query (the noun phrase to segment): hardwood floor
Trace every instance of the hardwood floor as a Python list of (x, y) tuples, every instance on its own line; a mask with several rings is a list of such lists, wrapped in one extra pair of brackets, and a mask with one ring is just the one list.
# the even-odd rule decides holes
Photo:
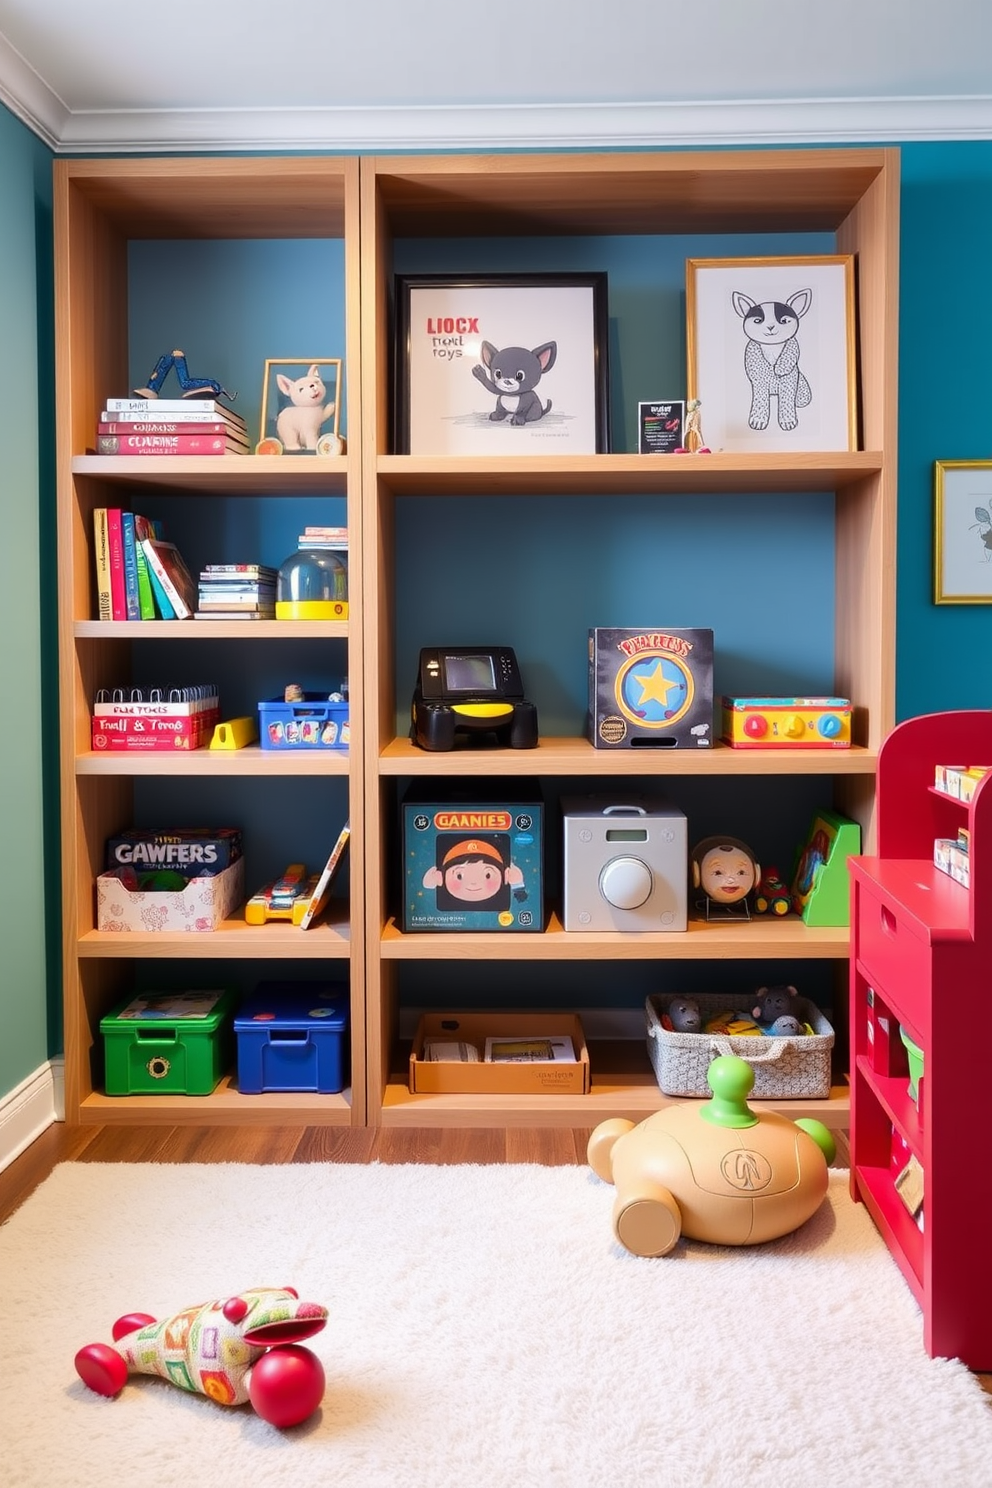
[[(461, 1163), (535, 1163), (553, 1166), (584, 1163), (590, 1128), (391, 1129), (198, 1127), (154, 1126), (72, 1127), (56, 1122), (0, 1174), (0, 1224), (5, 1222), (59, 1163), (68, 1161), (137, 1163), (226, 1162), (234, 1161), (258, 1163), (357, 1162), (448, 1164)], [(836, 1166), (847, 1166), (850, 1157), (845, 1134), (835, 1133), (838, 1147)], [(992, 1396), (992, 1373), (975, 1377), (986, 1392)]]

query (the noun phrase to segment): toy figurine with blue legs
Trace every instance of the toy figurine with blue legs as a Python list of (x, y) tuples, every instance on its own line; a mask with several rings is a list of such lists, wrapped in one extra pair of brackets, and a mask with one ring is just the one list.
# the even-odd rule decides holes
[(327, 1309), (318, 1303), (301, 1303), (294, 1288), (250, 1288), (226, 1299), (192, 1307), (161, 1321), (141, 1312), (120, 1317), (112, 1329), (113, 1344), (93, 1343), (80, 1348), (75, 1357), (76, 1372), (91, 1390), (108, 1397), (117, 1396), (131, 1373), (158, 1375), (185, 1390), (203, 1394), (222, 1405), (239, 1405), (250, 1401), (256, 1412), (271, 1424), (282, 1429), (304, 1422), (321, 1404), (326, 1378), (319, 1358), (299, 1343), (325, 1328)]
[(222, 397), (232, 401), (238, 395), (228, 392), (217, 379), (206, 377), (194, 377), (189, 374), (186, 356), (183, 350), (178, 348), (159, 357), (145, 386), (134, 389), (135, 396), (152, 399), (158, 398), (162, 386), (170, 371), (174, 369), (180, 385), (182, 398), (188, 398), (209, 395), (216, 399)]
[(681, 1236), (723, 1245), (748, 1245), (781, 1237), (798, 1228), (819, 1208), (828, 1188), (828, 1164), (834, 1158), (834, 1140), (825, 1125), (808, 1117), (794, 1122), (773, 1111), (754, 1112), (745, 1099), (754, 1085), (754, 1071), (747, 1062), (731, 1054), (713, 1058), (706, 1074), (713, 1098), (665, 1107), (637, 1125), (625, 1118), (611, 1118), (599, 1124), (591, 1133), (586, 1157), (595, 1175), (617, 1187), (612, 1219), (615, 1238), (632, 1254), (647, 1257), (665, 1256), (673, 1250)]

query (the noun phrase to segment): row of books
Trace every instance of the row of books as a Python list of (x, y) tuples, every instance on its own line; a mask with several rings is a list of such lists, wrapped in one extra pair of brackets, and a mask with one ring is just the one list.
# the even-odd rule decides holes
[(247, 454), (251, 453), (246, 421), (215, 399), (175, 399), (109, 398), (101, 412), (97, 428), (95, 453), (102, 455), (146, 456), (151, 455), (204, 455)]
[(140, 514), (117, 508), (98, 507), (93, 511), (97, 606), (97, 617), (102, 620), (186, 619), (192, 616), (196, 608), (196, 588), (178, 548), (165, 539), (161, 524)]
[(277, 570), (264, 564), (220, 564), (207, 564), (199, 574), (197, 619), (273, 619), (276, 612)]

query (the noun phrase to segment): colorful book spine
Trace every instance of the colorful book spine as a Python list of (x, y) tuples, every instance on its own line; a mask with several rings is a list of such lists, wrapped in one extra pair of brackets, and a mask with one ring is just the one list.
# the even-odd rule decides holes
[(121, 514), (122, 543), (124, 570), (126, 619), (137, 620), (141, 618), (139, 597), (134, 514), (125, 510)]
[(208, 455), (247, 454), (247, 446), (232, 440), (229, 436), (184, 434), (174, 435), (97, 435), (96, 453), (100, 455), (156, 456), (167, 455)]
[(149, 563), (148, 568), (148, 575), (158, 616), (161, 620), (171, 620), (177, 618), (175, 611), (167, 594), (158, 576)]
[(146, 538), (142, 544), (151, 574), (156, 576), (169, 601), (176, 619), (186, 619), (191, 617), (195, 608), (195, 589), (193, 603), (187, 602), (187, 597), (180, 589), (169, 567), (170, 562), (180, 569), (184, 570), (181, 557), (174, 545), (160, 542), (156, 539)]
[(94, 543), (97, 609), (97, 619), (102, 620), (112, 620), (113, 614), (107, 512), (106, 508), (99, 507), (94, 510)]
[(116, 417), (125, 412), (138, 412), (155, 418), (164, 414), (195, 413), (212, 413), (215, 417), (230, 412), (213, 398), (193, 398), (155, 399), (128, 397), (121, 398), (105, 398), (104, 403), (105, 409)]
[[(102, 419), (98, 422), (97, 433), (102, 436), (111, 435), (133, 436), (143, 434), (165, 434), (228, 435), (236, 438), (241, 432), (237, 427), (207, 414), (182, 420), (166, 420), (153, 422), (124, 419)], [(245, 435), (244, 442), (248, 443)]]
[(118, 508), (107, 508), (107, 514), (112, 604), (112, 619), (123, 620), (127, 618), (124, 570), (122, 523), (122, 511)]
[(134, 513), (135, 550), (138, 584), (140, 618), (144, 620), (153, 620), (157, 618), (157, 613), (154, 592), (142, 543), (144, 538), (157, 535), (151, 522), (141, 514)]

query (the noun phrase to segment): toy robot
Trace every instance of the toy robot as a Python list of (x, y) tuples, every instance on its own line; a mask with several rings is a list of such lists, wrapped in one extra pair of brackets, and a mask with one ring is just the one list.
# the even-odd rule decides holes
[(188, 1391), (202, 1393), (224, 1406), (250, 1402), (261, 1417), (279, 1428), (300, 1424), (318, 1408), (323, 1395), (325, 1379), (321, 1361), (300, 1343), (325, 1327), (328, 1310), (319, 1304), (300, 1302), (293, 1288), (252, 1288), (223, 1301), (193, 1306), (161, 1322), (140, 1312), (119, 1318), (112, 1330), (114, 1345), (95, 1343), (82, 1347), (75, 1356), (76, 1371), (89, 1388), (107, 1397), (118, 1395), (131, 1373), (155, 1374)]
[(747, 1245), (778, 1238), (801, 1226), (816, 1211), (826, 1193), (834, 1143), (829, 1131), (819, 1121), (803, 1118), (795, 1123), (774, 1112), (755, 1113), (745, 1101), (754, 1083), (754, 1072), (747, 1062), (733, 1055), (720, 1055), (711, 1062), (706, 1076), (713, 1094), (709, 1101), (680, 1104), (655, 1113), (639, 1124), (617, 1117), (599, 1124), (591, 1134), (587, 1154), (589, 1164), (598, 1177), (617, 1186), (612, 1223), (617, 1240), (634, 1255), (653, 1257), (670, 1254), (683, 1232), (689, 1238), (725, 1245)]

